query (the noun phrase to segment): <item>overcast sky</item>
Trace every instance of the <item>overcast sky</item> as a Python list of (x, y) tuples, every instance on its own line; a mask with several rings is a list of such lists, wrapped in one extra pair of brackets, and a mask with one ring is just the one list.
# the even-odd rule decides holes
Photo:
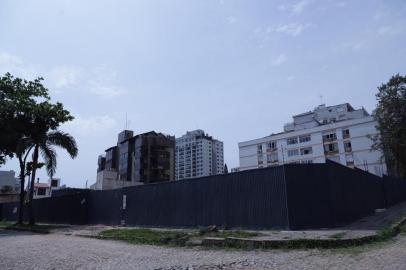
[[(406, 74), (406, 2), (402, 0), (383, 1), (371, 0), (358, 1), (298, 0), (292, 1), (248, 0), (243, 1), (219, 0), (106, 1), (40, 0), (0, 0), (0, 73), (10, 72), (14, 75), (29, 79), (43, 76), (53, 100), (62, 102), (76, 119), (69, 124), (63, 125), (61, 129), (74, 135), (79, 145), (79, 156), (71, 161), (65, 152), (59, 151), (57, 176), (68, 186), (83, 187), (87, 179), (91, 185), (96, 179), (97, 156), (116, 143), (118, 133), (125, 127), (126, 114), (129, 121), (129, 128), (138, 133), (154, 130), (179, 137), (187, 131), (199, 128), (225, 143), (225, 160), (229, 168), (239, 166), (237, 142), (266, 136), (282, 130), (284, 123), (291, 121), (292, 115), (311, 110), (322, 102), (331, 105), (348, 102), (357, 108), (363, 106), (369, 111), (374, 109), (376, 88), (396, 73)], [(2, 169), (18, 171), (16, 161), (9, 161)], [(39, 174), (43, 182), (47, 178), (43, 169)]]

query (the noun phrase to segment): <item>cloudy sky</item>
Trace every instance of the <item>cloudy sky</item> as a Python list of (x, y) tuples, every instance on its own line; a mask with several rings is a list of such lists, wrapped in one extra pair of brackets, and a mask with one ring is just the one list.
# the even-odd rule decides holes
[[(225, 160), (229, 167), (239, 166), (237, 142), (265, 136), (282, 130), (283, 124), (290, 121), (292, 115), (310, 110), (321, 103), (329, 105), (350, 102), (356, 107), (364, 106), (369, 112), (374, 109), (376, 87), (396, 73), (406, 74), (406, 4), (404, 0), (380, 1), (376, 0), (352, 1), (305, 0), (283, 1), (259, 0), (153, 0), (137, 1), (113, 0), (109, 1), (37, 0), (0, 0), (0, 74), (7, 72), (29, 79), (42, 75), (54, 101), (62, 101), (75, 117), (74, 121), (61, 127), (77, 139), (80, 152), (78, 158), (70, 160), (64, 152), (58, 152), (59, 167), (56, 175), (68, 186), (83, 187), (87, 179), (91, 185), (96, 179), (97, 156), (116, 142), (117, 133), (124, 128), (127, 114), (129, 128), (138, 133), (154, 130), (177, 136), (199, 127), (225, 143)], [(1, 169), (17, 169), (16, 163), (11, 161)], [(40, 172), (40, 177), (45, 181), (46, 173)]]

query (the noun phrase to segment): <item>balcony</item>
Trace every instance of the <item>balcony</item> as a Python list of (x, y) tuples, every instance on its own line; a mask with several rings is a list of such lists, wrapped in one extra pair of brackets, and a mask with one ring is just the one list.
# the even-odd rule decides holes
[(277, 160), (267, 160), (267, 163), (270, 164), (274, 164), (280, 162)]
[(330, 155), (334, 155), (339, 153), (339, 150), (328, 150), (330, 151), (325, 151), (325, 155), (330, 156)]
[(337, 137), (335, 133), (332, 134), (324, 135), (323, 136), (323, 141), (324, 143), (328, 143), (332, 142), (337, 141)]
[(332, 143), (324, 145), (324, 151), (325, 155), (333, 155), (339, 153), (338, 143), (337, 145), (337, 143)]

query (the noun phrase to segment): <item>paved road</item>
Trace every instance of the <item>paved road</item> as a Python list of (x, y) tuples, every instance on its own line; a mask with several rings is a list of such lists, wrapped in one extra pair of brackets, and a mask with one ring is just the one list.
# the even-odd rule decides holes
[(143, 245), (130, 245), (119, 242), (93, 239), (56, 234), (44, 235), (0, 231), (0, 269), (116, 269), (243, 269), (247, 270), (264, 269), (392, 269), (406, 269), (406, 236), (401, 236), (379, 248), (371, 248), (360, 254), (338, 251), (320, 251), (316, 250), (302, 251), (282, 251), (278, 250), (266, 251), (237, 251), (167, 248)]

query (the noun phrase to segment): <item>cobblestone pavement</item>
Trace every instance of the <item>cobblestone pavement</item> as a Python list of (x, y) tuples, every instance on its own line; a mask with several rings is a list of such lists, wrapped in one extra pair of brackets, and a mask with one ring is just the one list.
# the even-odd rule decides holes
[(399, 236), (393, 241), (387, 243), (378, 248), (368, 248), (365, 252), (359, 253), (336, 251), (303, 250), (289, 251), (278, 250), (260, 251), (213, 250), (170, 248), (142, 245), (131, 245), (120, 242), (101, 240), (57, 234), (41, 235), (22, 233), (4, 233), (0, 233), (0, 269), (110, 269), (160, 269), (164, 270), (175, 269), (195, 270), (210, 269), (242, 269), (247, 270), (270, 269), (400, 269), (406, 269), (406, 236)]

